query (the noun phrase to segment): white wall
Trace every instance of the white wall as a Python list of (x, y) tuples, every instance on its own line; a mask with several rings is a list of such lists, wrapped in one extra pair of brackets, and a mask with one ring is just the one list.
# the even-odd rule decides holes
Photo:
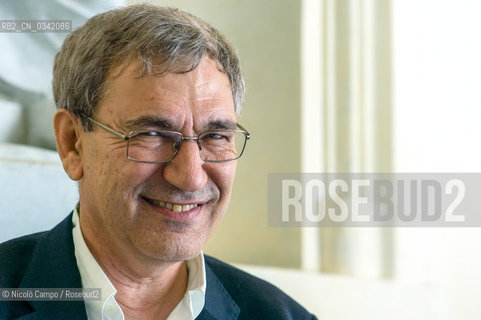
[[(481, 29), (481, 2), (476, 0), (394, 0), (393, 5), (394, 119), (394, 158), (395, 172), (481, 172), (481, 149), (479, 145), (481, 134), (481, 89), (481, 45), (479, 33)], [(395, 246), (395, 275), (401, 280), (434, 283), (481, 283), (481, 231), (476, 228), (457, 229), (396, 229)]]

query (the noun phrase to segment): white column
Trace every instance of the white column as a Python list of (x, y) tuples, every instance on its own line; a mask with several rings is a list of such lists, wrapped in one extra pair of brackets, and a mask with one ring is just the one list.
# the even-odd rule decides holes
[[(321, 1), (317, 0), (302, 0), (301, 23), (301, 122), (301, 168), (302, 172), (322, 172), (324, 168), (322, 147), (323, 143), (322, 74), (322, 10)], [(321, 248), (320, 243), (319, 228), (311, 227), (303, 227), (301, 231), (301, 266), (303, 270), (314, 271), (320, 271), (320, 264)]]

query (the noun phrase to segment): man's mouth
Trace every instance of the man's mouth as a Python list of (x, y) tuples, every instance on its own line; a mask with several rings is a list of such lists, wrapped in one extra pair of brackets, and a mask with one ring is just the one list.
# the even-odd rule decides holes
[(145, 200), (153, 205), (168, 209), (174, 212), (185, 212), (189, 211), (198, 206), (200, 205), (198, 204), (180, 204), (172, 203), (156, 200), (149, 199), (144, 197)]

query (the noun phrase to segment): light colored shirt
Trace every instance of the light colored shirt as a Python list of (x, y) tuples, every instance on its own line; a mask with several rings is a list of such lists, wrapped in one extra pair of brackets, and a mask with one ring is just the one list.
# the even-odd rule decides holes
[[(87, 316), (89, 320), (124, 320), (124, 315), (122, 310), (115, 299), (116, 290), (88, 248), (86, 244), (81, 231), (78, 210), (78, 205), (74, 211), (72, 220), (73, 224), (73, 239), (77, 264), (80, 274), (83, 288), (101, 288), (101, 300), (86, 299), (85, 304)], [(186, 293), (182, 299), (166, 319), (168, 320), (182, 320), (195, 319), (201, 312), (204, 306), (205, 299), (206, 279), (204, 259), (202, 251), (196, 258), (186, 261), (188, 272), (188, 281)]]

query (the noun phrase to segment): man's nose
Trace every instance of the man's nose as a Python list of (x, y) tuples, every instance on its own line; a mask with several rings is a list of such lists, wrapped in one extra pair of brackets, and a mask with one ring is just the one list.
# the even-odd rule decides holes
[(163, 173), (164, 179), (181, 190), (191, 192), (202, 189), (206, 185), (208, 177), (203, 167), (204, 162), (200, 157), (200, 151), (197, 142), (194, 140), (184, 140), (181, 145), (175, 157), (168, 163), (164, 166)]

